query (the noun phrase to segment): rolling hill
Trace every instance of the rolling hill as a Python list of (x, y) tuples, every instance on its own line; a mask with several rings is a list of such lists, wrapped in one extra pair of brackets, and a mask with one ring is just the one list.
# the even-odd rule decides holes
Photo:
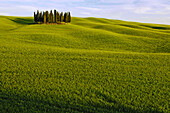
[(87, 112), (113, 112), (120, 113), (124, 112), (135, 113), (156, 113), (169, 112), (170, 87), (170, 68), (170, 26), (166, 25), (150, 24), (133, 22), (129, 22), (118, 20), (112, 20), (101, 18), (83, 18), (73, 17), (71, 24), (61, 25), (34, 24), (33, 17), (22, 17), (0, 16), (0, 75), (1, 79), (0, 86), (0, 103), (1, 101), (0, 110), (1, 113), (12, 112)]

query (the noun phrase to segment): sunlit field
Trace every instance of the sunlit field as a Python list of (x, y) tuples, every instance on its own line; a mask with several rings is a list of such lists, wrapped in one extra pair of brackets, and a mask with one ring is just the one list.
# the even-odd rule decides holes
[(112, 20), (100, 18), (81, 18), (73, 17), (71, 23), (63, 25), (57, 25), (35, 24), (32, 17), (16, 17), (0, 16), (0, 102), (0, 113), (17, 113), (22, 112), (26, 113), (43, 112), (79, 112), (92, 113), (97, 112), (107, 113), (111, 112), (120, 113), (124, 112), (135, 113), (168, 113), (170, 110), (170, 75), (170, 26), (166, 25), (149, 24), (116, 20)]

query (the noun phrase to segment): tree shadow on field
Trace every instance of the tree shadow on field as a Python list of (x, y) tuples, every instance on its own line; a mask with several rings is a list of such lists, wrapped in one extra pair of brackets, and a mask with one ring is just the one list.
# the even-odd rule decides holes
[(15, 19), (7, 18), (10, 20), (18, 24), (28, 25), (35, 24), (36, 24), (33, 19), (29, 18), (13, 18)]
[(33, 100), (31, 97), (24, 95), (18, 95), (14, 94), (4, 93), (1, 91), (0, 92), (0, 100), (1, 104), (0, 108), (1, 110), (0, 112), (3, 113), (21, 112), (28, 113), (36, 113), (34, 112), (45, 113), (43, 112), (51, 113), (55, 112), (56, 113), (74, 112), (79, 113), (79, 112), (83, 113), (124, 113), (122, 112), (129, 113), (144, 113), (142, 112), (149, 113), (160, 113), (162, 112), (151, 110), (147, 110), (143, 111), (135, 110), (131, 108), (129, 108), (117, 103), (116, 101), (112, 101), (105, 95), (99, 92), (97, 92), (99, 96), (101, 96), (105, 98), (110, 102), (113, 102), (118, 104), (117, 107), (108, 107), (107, 105), (103, 106), (94, 104), (86, 105), (70, 104), (70, 102), (66, 102), (56, 101), (58, 100), (52, 101), (35, 98)]
[(139, 110), (138, 108), (133, 109), (135, 108), (128, 107), (119, 102), (118, 102), (109, 96), (99, 91), (95, 91), (95, 95), (96, 94), (98, 98), (100, 98), (105, 101), (109, 103), (115, 104), (113, 105), (115, 106), (111, 106), (101, 105), (98, 107), (102, 108), (106, 108), (106, 106), (108, 110), (112, 112), (112, 113), (116, 111), (116, 112), (125, 113), (162, 113), (162, 112), (156, 109), (152, 109), (148, 107), (149, 108), (143, 108), (143, 110)]
[(168, 27), (161, 26), (157, 26), (145, 25), (140, 25), (142, 26), (154, 29), (163, 30), (170, 30), (170, 28)]

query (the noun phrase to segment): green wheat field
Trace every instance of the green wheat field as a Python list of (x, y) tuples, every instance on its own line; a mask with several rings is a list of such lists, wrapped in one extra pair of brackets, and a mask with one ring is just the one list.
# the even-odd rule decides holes
[(83, 18), (73, 17), (71, 24), (58, 25), (34, 24), (33, 17), (22, 17), (0, 16), (0, 113), (17, 113), (21, 112), (26, 113), (42, 113), (46, 112), (51, 113), (55, 112), (84, 113), (153, 113), (168, 113), (170, 110), (170, 30), (170, 25), (148, 24), (145, 23), (129, 22), (118, 20), (114, 20), (99, 18)]

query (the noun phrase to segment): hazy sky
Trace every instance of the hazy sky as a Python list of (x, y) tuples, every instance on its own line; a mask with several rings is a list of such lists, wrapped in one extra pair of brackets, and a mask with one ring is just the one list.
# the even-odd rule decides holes
[(157, 23), (170, 24), (170, 0), (0, 0), (0, 15), (19, 16), (33, 16), (33, 12), (37, 10), (44, 10), (57, 9), (59, 12), (64, 11), (70, 11), (73, 17), (97, 17), (113, 19), (144, 22), (151, 23)]

